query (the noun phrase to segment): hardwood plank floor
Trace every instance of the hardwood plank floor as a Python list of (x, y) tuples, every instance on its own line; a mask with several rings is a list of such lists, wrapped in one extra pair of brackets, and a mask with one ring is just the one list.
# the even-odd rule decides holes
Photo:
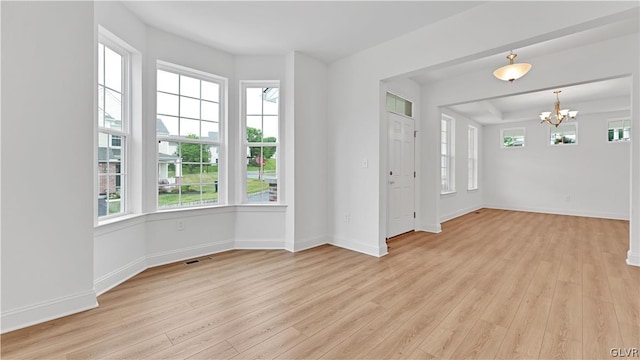
[(211, 255), (194, 265), (177, 263), (149, 269), (99, 297), (99, 308), (1, 335), (1, 359), (357, 359), (411, 358), (416, 359), (607, 359), (611, 348), (640, 348), (640, 269), (625, 265), (629, 224), (623, 221), (483, 209), (444, 223), (442, 234), (408, 233), (389, 241), (389, 255), (379, 259), (328, 245), (293, 254), (285, 251), (232, 251)]

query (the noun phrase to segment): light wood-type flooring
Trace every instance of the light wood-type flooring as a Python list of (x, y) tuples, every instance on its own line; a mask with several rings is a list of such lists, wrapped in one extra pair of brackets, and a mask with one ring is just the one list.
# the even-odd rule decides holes
[(611, 359), (611, 348), (640, 348), (640, 268), (625, 265), (629, 225), (623, 221), (483, 209), (444, 223), (442, 234), (411, 233), (389, 240), (389, 255), (380, 259), (328, 245), (293, 254), (285, 251), (233, 251), (212, 255), (209, 259), (193, 265), (178, 263), (150, 269), (99, 297), (99, 308), (2, 335), (2, 359), (24, 358), (43, 359), (271, 359), (380, 359), (403, 358), (426, 359), (560, 359)]

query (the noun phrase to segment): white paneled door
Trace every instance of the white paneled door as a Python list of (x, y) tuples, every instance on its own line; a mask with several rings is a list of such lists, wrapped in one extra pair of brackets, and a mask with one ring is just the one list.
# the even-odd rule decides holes
[(388, 203), (388, 237), (392, 237), (415, 229), (414, 220), (415, 212), (414, 197), (415, 185), (414, 146), (415, 141), (414, 132), (414, 119), (388, 112), (389, 135), (388, 158), (388, 192), (389, 196)]

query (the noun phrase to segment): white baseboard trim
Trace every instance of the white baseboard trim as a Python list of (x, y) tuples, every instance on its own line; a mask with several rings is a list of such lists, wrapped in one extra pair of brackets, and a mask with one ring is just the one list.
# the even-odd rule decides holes
[(432, 233), (441, 233), (442, 231), (441, 224), (430, 224), (416, 229), (416, 231), (422, 231)]
[(637, 266), (640, 267), (640, 253), (633, 253), (630, 249), (627, 254), (626, 264), (633, 266)]
[(138, 274), (147, 269), (146, 257), (144, 256), (133, 261), (98, 278), (94, 282), (94, 288), (97, 296), (99, 296), (115, 287)]
[(239, 250), (285, 250), (285, 244), (284, 240), (235, 240), (233, 248)]
[(98, 305), (94, 289), (54, 299), (8, 311), (2, 313), (1, 320), (2, 327), (1, 333), (5, 333), (48, 321), (97, 307)]
[(549, 214), (573, 216), (587, 217), (620, 220), (629, 220), (629, 214), (612, 213), (588, 211), (559, 209), (541, 208), (506, 205), (490, 204), (485, 204), (484, 208), (503, 210), (518, 211), (541, 213)]
[(329, 243), (329, 244), (346, 249), (377, 257), (381, 257), (387, 254), (387, 248), (382, 249), (378, 247), (350, 240), (339, 238), (334, 237)]
[(329, 239), (328, 236), (323, 235), (299, 241), (296, 240), (293, 244), (293, 252), (296, 252), (305, 250), (319, 246), (324, 245), (329, 243)]
[(217, 242), (185, 248), (162, 252), (150, 255), (147, 256), (147, 267), (149, 268), (163, 265), (216, 253), (235, 249), (234, 248), (234, 242), (231, 240)]
[(440, 222), (442, 223), (467, 214), (478, 210), (484, 207), (480, 206), (474, 206), (469, 208), (461, 209), (459, 210), (445, 215), (440, 217)]

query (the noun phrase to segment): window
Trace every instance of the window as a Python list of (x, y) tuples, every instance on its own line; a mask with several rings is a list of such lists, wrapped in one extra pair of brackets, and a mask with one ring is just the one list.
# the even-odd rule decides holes
[(525, 128), (510, 128), (508, 129), (501, 129), (501, 148), (524, 147), (525, 145)]
[(223, 96), (226, 82), (221, 78), (195, 70), (159, 62), (157, 72), (157, 107), (156, 132), (158, 143), (158, 208), (184, 207), (219, 203), (219, 166), (223, 166), (221, 162), (221, 134), (223, 123)]
[(477, 128), (473, 126), (469, 126), (468, 129), (468, 190), (474, 190), (478, 188), (478, 133)]
[(631, 119), (620, 119), (616, 120), (608, 120), (608, 142), (630, 141), (631, 125)]
[(278, 202), (278, 175), (279, 133), (279, 83), (274, 81), (269, 83), (242, 83), (242, 112), (244, 141), (243, 145), (245, 160), (245, 201), (249, 203), (257, 203)]
[(572, 123), (570, 124), (562, 124), (557, 127), (549, 126), (549, 145), (559, 145), (576, 144), (578, 139), (577, 138), (577, 123)]
[(126, 213), (127, 191), (127, 141), (129, 137), (129, 106), (130, 102), (129, 81), (130, 54), (112, 41), (102, 37), (98, 45), (98, 176), (98, 217), (102, 218), (120, 215)]
[(403, 115), (410, 117), (412, 117), (412, 102), (391, 93), (387, 92), (386, 97), (386, 102), (387, 110)]
[(455, 192), (455, 186), (454, 169), (455, 163), (453, 138), (455, 138), (454, 133), (454, 119), (448, 116), (443, 114), (441, 120), (441, 193), (443, 194)]

